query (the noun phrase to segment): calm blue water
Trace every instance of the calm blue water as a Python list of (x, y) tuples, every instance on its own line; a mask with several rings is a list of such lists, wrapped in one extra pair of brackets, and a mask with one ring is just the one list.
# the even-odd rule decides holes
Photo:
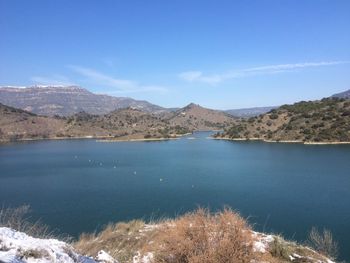
[(350, 146), (308, 146), (293, 144), (272, 144), (257, 142), (237, 142), (210, 140), (206, 138), (210, 133), (197, 133), (195, 140), (184, 139), (162, 142), (139, 142), (101, 143), (89, 140), (44, 141), (0, 146), (0, 202), (6, 206), (31, 205), (34, 218), (40, 218), (52, 227), (75, 236), (84, 231), (94, 231), (110, 221), (115, 221), (162, 216), (173, 216), (194, 209), (199, 205), (217, 209), (227, 205), (239, 211), (245, 217), (250, 216), (250, 222), (254, 223), (257, 230), (273, 231), (298, 240), (304, 240), (307, 232), (314, 226), (330, 228), (341, 246), (341, 252), (344, 259), (350, 260)]

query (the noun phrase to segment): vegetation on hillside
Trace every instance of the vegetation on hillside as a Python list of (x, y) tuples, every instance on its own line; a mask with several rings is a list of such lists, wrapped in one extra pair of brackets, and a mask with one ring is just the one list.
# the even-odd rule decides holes
[(248, 119), (242, 119), (235, 124), (228, 128), (221, 134), (217, 134), (216, 137), (221, 137), (235, 139), (256, 139), (278, 141), (292, 141), (315, 142), (350, 142), (350, 100), (335, 98), (326, 98), (319, 101), (304, 101), (296, 103), (292, 105), (284, 105), (265, 114)]

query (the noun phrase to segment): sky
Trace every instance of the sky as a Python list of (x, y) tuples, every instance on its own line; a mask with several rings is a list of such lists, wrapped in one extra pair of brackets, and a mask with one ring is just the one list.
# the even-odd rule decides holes
[(143, 99), (165, 107), (180, 107), (192, 102), (214, 109), (230, 109), (261, 106), (273, 106), (304, 100), (319, 99), (350, 88), (350, 0), (211, 0), (168, 0), (127, 0), (94, 0), (62, 0), (58, 1), (48, 0), (0, 0), (0, 85), (22, 86), (39, 85), (78, 85), (96, 93)]

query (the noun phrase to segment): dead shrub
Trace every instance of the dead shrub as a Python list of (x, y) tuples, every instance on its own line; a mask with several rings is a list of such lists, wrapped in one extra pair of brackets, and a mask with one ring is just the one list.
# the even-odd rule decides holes
[(338, 254), (338, 244), (333, 238), (332, 233), (328, 230), (323, 228), (323, 232), (319, 232), (317, 228), (313, 227), (310, 232), (309, 235), (307, 243), (313, 248), (320, 253), (326, 256), (330, 257), (334, 259), (337, 258)]
[(54, 232), (50, 231), (48, 226), (45, 225), (39, 221), (32, 222), (28, 215), (30, 212), (30, 205), (24, 205), (19, 207), (14, 208), (8, 207), (7, 208), (3, 207), (0, 210), (0, 227), (6, 227), (11, 228), (18, 231), (23, 232), (31, 236), (41, 238), (49, 238), (54, 237)]
[(194, 212), (186, 214), (178, 219), (165, 223), (152, 243), (145, 248), (145, 251), (155, 251), (154, 262), (159, 263), (229, 263), (250, 262), (253, 258), (252, 240), (251, 231), (245, 220), (236, 213), (227, 208), (220, 212), (212, 214), (206, 209), (201, 208)]

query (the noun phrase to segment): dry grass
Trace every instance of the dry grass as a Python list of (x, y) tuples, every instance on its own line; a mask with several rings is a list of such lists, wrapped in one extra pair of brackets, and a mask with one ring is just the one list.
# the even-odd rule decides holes
[(271, 244), (270, 243), (269, 251), (274, 258), (279, 258), (277, 259), (285, 260), (289, 261), (290, 257), (289, 257), (292, 253), (295, 246), (294, 247), (294, 243), (289, 242), (285, 241), (282, 237), (278, 236), (276, 236)]
[(337, 242), (333, 239), (332, 233), (328, 230), (323, 228), (323, 232), (319, 232), (314, 226), (309, 233), (308, 244), (317, 251), (322, 254), (326, 256), (330, 257), (334, 259), (338, 256), (338, 246)]
[(268, 262), (280, 263), (291, 262), (291, 257), (293, 258), (292, 262), (304, 262), (317, 263), (328, 262), (327, 258), (331, 258), (330, 256), (324, 253), (320, 253), (315, 251), (304, 245), (301, 245), (293, 241), (285, 240), (281, 235), (275, 235), (273, 241), (269, 245), (269, 253), (262, 256), (263, 261)]
[(110, 254), (114, 258), (121, 262), (131, 262), (133, 257), (137, 252), (142, 247), (153, 237), (154, 230), (147, 227), (143, 221), (139, 220), (134, 220), (127, 223), (108, 224), (102, 231), (97, 234), (96, 233), (88, 234), (82, 234), (77, 242), (73, 246), (82, 254), (90, 256), (96, 256), (99, 251), (103, 250)]
[[(39, 221), (32, 222), (28, 215), (30, 212), (30, 205), (24, 205), (16, 208), (7, 207), (9, 208), (2, 207), (0, 210), (0, 227), (6, 227), (14, 229), (18, 231), (23, 232), (31, 236), (39, 238), (50, 238), (55, 237), (54, 232), (50, 230), (48, 226), (45, 225)], [(60, 236), (61, 239), (67, 239), (67, 237)]]
[(219, 263), (223, 262), (228, 263), (232, 262), (239, 263), (249, 262), (253, 259), (252, 238), (250, 229), (245, 220), (236, 213), (229, 209), (225, 209), (221, 212), (211, 214), (208, 210), (199, 208), (196, 212), (186, 214), (178, 219), (169, 222), (161, 228), (152, 243), (145, 246), (145, 251), (155, 251), (154, 263)]

